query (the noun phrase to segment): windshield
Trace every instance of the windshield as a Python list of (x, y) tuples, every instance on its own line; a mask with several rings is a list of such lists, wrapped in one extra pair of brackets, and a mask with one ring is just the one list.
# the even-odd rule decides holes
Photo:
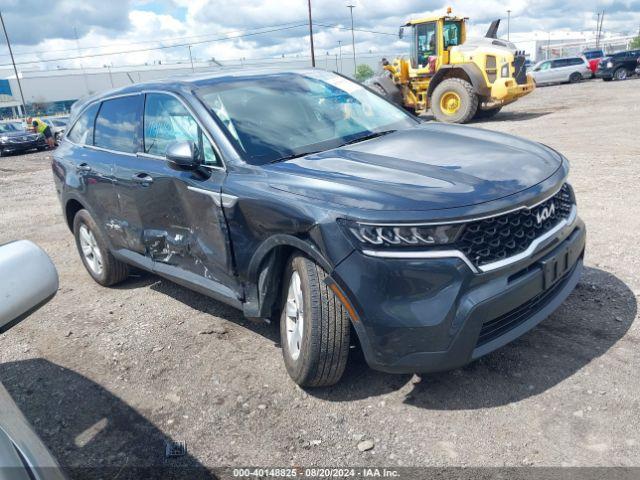
[(227, 134), (236, 144), (248, 163), (259, 165), (290, 157), (338, 147), (362, 137), (415, 125), (416, 121), (403, 111), (374, 94), (359, 84), (334, 74), (322, 71), (311, 71), (303, 73), (287, 73), (241, 78), (225, 78), (215, 84), (203, 87), (198, 93), (200, 97), (223, 125)]
[(18, 130), (14, 124), (8, 123), (4, 123), (6, 124), (0, 124), (0, 133), (5, 133), (18, 131)]
[(54, 126), (58, 127), (62, 127), (66, 126), (67, 122), (67, 121), (66, 117), (65, 119), (51, 119), (50, 121)]

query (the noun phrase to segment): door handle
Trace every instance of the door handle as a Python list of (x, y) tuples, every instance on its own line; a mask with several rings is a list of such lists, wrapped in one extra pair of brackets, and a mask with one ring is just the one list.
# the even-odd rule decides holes
[(153, 183), (153, 178), (149, 175), (145, 173), (144, 173), (133, 174), (132, 179), (133, 181), (140, 184), (144, 186), (148, 186), (149, 184)]
[(79, 172), (89, 172), (92, 170), (91, 166), (86, 163), (82, 163), (76, 167), (76, 170)]

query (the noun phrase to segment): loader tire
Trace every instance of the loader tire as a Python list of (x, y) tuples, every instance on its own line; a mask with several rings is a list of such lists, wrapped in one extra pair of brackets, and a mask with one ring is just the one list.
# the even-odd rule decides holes
[(472, 119), (478, 110), (479, 97), (470, 83), (460, 78), (450, 78), (442, 81), (435, 89), (431, 97), (431, 110), (437, 121), (448, 123), (466, 123)]
[(482, 110), (479, 106), (474, 117), (474, 119), (487, 119), (492, 118), (496, 115), (501, 111), (502, 107), (498, 107), (488, 110)]

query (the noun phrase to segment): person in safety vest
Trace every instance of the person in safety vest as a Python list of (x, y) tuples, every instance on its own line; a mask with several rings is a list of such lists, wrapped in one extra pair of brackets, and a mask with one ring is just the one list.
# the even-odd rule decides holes
[(29, 117), (26, 122), (33, 127), (34, 132), (44, 135), (46, 141), (50, 149), (53, 149), (55, 146), (55, 141), (50, 127), (45, 122), (38, 118)]

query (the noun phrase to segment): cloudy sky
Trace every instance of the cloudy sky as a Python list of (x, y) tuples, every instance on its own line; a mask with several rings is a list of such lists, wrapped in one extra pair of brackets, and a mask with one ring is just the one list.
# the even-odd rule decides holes
[[(161, 60), (165, 63), (189, 59), (189, 44), (196, 60), (215, 58), (221, 61), (242, 58), (250, 59), (302, 55), (308, 55), (307, 0), (0, 0), (0, 6), (20, 68), (45, 68), (114, 65), (134, 65)], [(637, 32), (640, 25), (640, 0), (455, 0), (442, 2), (437, 0), (352, 0), (313, 0), (316, 54), (336, 53), (339, 40), (344, 46), (351, 43), (348, 3), (354, 3), (357, 52), (389, 53), (404, 51), (407, 47), (396, 37), (398, 26), (413, 16), (443, 12), (450, 5), (454, 12), (471, 18), (472, 34), (482, 34), (491, 20), (506, 17), (507, 8), (511, 10), (511, 31), (519, 37), (548, 35), (544, 32), (591, 31), (595, 29), (597, 11), (605, 11), (605, 30), (627, 34)], [(0, 38), (0, 69), (10, 61), (4, 39)], [(35, 60), (51, 60), (43, 63), (27, 63)], [(90, 58), (70, 58), (87, 55), (94, 55)]]

